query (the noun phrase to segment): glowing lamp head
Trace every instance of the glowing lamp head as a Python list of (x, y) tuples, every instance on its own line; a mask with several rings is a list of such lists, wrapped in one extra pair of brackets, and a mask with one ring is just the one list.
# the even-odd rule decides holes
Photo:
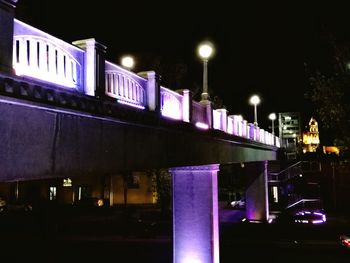
[(214, 51), (213, 45), (209, 42), (203, 42), (205, 43), (201, 43), (198, 48), (198, 53), (201, 58), (205, 60), (207, 60), (213, 55)]
[(254, 105), (258, 105), (260, 103), (260, 99), (259, 96), (255, 95), (253, 95), (250, 99), (250, 103)]
[(269, 115), (269, 119), (272, 120), (276, 120), (276, 114), (274, 113), (270, 113)]
[(121, 61), (121, 65), (126, 68), (130, 69), (134, 67), (134, 61), (133, 57), (129, 56), (126, 56), (122, 57)]

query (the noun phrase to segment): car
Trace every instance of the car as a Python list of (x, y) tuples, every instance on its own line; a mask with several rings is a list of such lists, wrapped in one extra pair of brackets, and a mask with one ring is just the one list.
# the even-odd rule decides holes
[(348, 235), (342, 234), (344, 235), (342, 235), (339, 237), (340, 243), (343, 247), (350, 249), (350, 236)]
[(243, 200), (235, 200), (230, 203), (231, 204), (231, 208), (241, 209), (245, 207), (245, 201)]

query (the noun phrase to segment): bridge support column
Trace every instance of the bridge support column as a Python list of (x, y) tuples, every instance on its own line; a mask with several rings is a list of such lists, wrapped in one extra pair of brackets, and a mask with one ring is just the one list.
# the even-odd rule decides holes
[(0, 60), (0, 71), (12, 74), (13, 72), (12, 62), (13, 50), (13, 35), (14, 19), (14, 15), (15, 5), (17, 1), (11, 0), (0, 0), (0, 53), (1, 51)]
[(258, 221), (263, 222), (268, 220), (269, 214), (268, 197), (267, 174), (267, 169), (268, 161), (264, 161), (262, 162), (246, 163), (246, 172), (248, 180), (248, 184), (246, 192), (246, 216), (247, 220), (252, 221)]
[(188, 167), (170, 168), (172, 174), (173, 182), (173, 239), (174, 263), (198, 262), (203, 263), (219, 263), (219, 233), (218, 210), (218, 196), (217, 173), (219, 169), (219, 164), (195, 166)]

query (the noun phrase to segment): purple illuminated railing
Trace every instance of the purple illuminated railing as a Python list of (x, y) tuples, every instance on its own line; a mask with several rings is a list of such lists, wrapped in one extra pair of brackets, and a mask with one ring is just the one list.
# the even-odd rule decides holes
[(192, 123), (194, 123), (197, 127), (201, 128), (205, 128), (208, 129), (209, 127), (208, 122), (207, 124), (206, 107), (198, 102), (194, 101), (192, 101)]
[(122, 103), (139, 108), (145, 108), (147, 103), (146, 94), (147, 84), (147, 80), (143, 78), (132, 72), (128, 71), (117, 65), (110, 62), (106, 61), (105, 66), (105, 94), (111, 97), (116, 98), (119, 103)]
[(183, 119), (183, 96), (180, 94), (176, 93), (176, 92), (161, 86), (160, 89), (161, 106), (160, 107), (162, 116), (167, 117), (174, 119), (181, 120)]
[(14, 24), (13, 51), (13, 65), (16, 75), (23, 76), (27, 76), (64, 86), (70, 88), (82, 89), (82, 72), (84, 51), (77, 47), (52, 36), (20, 21), (15, 19)]
[[(108, 61), (104, 57), (105, 47), (92, 39), (74, 41), (74, 46), (20, 21), (15, 19), (14, 24), (13, 47), (13, 67), (17, 75), (45, 81), (69, 88), (76, 89), (89, 96), (97, 96), (102, 93), (114, 99), (118, 102), (130, 106), (151, 111), (160, 110), (161, 116), (185, 122), (190, 122), (200, 129), (216, 129), (232, 135), (241, 137), (264, 144), (280, 147), (280, 142), (279, 138), (245, 120), (239, 115), (228, 115), (227, 109), (213, 109), (209, 101), (196, 102), (191, 100), (190, 90), (183, 90), (176, 92), (159, 85), (159, 81), (154, 71), (142, 72), (136, 74)], [(104, 76), (100, 76), (100, 72), (104, 72)]]

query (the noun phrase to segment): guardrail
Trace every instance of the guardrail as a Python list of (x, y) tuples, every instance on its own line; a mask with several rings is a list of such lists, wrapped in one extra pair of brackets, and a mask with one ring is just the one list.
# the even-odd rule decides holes
[(116, 64), (105, 60), (104, 56), (106, 47), (98, 43), (94, 39), (78, 40), (70, 44), (18, 20), (14, 18), (13, 41), (13, 53), (12, 57), (13, 67), (16, 75), (54, 84), (61, 88), (75, 90), (81, 94), (102, 99), (101, 95), (114, 99), (120, 103), (140, 109), (151, 111), (160, 111), (160, 116), (177, 121), (188, 122), (202, 129), (215, 129), (232, 135), (241, 137), (264, 144), (280, 147), (280, 141), (278, 137), (253, 124), (246, 121), (239, 115), (228, 115), (227, 109), (213, 109), (210, 101), (192, 102), (189, 90), (174, 91), (160, 85), (156, 72), (142, 72), (138, 74), (127, 70)]

